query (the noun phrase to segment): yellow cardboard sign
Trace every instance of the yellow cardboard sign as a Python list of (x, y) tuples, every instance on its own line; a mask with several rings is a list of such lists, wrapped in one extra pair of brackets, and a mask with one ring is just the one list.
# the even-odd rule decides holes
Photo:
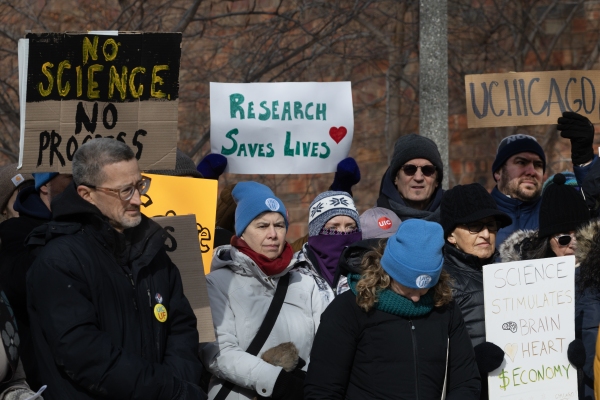
[(531, 125), (556, 124), (563, 111), (571, 111), (579, 113), (587, 117), (594, 123), (600, 122), (599, 112), (600, 102), (597, 95), (600, 91), (600, 71), (580, 70), (564, 70), (562, 71), (546, 71), (469, 75), (465, 76), (466, 105), (468, 128)]
[(147, 194), (142, 196), (142, 212), (149, 218), (156, 217), (195, 214), (199, 241), (205, 273), (210, 272), (213, 250), (218, 184), (216, 180), (148, 174), (144, 174), (152, 179), (150, 188)]

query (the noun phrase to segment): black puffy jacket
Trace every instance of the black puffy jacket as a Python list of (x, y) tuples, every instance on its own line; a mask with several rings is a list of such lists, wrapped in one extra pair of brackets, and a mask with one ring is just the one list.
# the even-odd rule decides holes
[(357, 305), (354, 293), (350, 290), (336, 297), (322, 315), (321, 322), (312, 347), (310, 362), (305, 383), (305, 400), (324, 399), (364, 399), (429, 400), (441, 398), (447, 365), (447, 400), (479, 400), (480, 380), (472, 347), (460, 311), (454, 302), (442, 307), (436, 307), (427, 315), (410, 319), (374, 309), (367, 313)]
[(457, 304), (460, 308), (473, 345), (475, 346), (486, 341), (485, 326), (484, 295), (482, 265), (493, 264), (494, 256), (487, 260), (482, 260), (475, 256), (465, 253), (446, 242), (444, 250), (445, 257), (443, 267), (450, 275), (453, 280), (453, 297)]
[[(159, 225), (143, 216), (139, 225), (122, 234), (113, 229), (97, 208), (81, 198), (72, 183), (52, 204), (55, 220), (33, 232), (29, 240), (30, 245), (46, 243), (30, 270), (27, 279), (28, 307), (40, 376), (48, 388), (44, 393), (44, 399), (158, 399), (204, 399), (201, 390), (188, 382), (199, 382), (202, 367), (197, 356), (198, 336), (195, 316), (183, 292), (180, 274), (164, 250), (165, 233)], [(155, 307), (159, 301), (167, 310), (166, 322), (160, 322), (155, 315)]]

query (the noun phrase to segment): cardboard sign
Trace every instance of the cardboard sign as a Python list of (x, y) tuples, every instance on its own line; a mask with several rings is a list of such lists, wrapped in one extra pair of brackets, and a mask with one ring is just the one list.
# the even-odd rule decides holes
[(149, 174), (142, 174), (151, 178), (151, 184), (148, 193), (142, 196), (142, 213), (148, 217), (171, 216), (192, 214), (196, 216), (197, 234), (202, 255), (205, 272), (209, 274), (213, 251), (214, 233), (216, 218), (216, 210), (218, 182), (214, 180)]
[(168, 237), (165, 243), (165, 248), (170, 258), (180, 271), (184, 292), (197, 318), (197, 327), (201, 342), (213, 342), (215, 338), (205, 275), (202, 262), (202, 257), (198, 245), (198, 239), (196, 233), (196, 222), (193, 214), (173, 217), (157, 217), (152, 219), (165, 229)]
[(175, 164), (177, 136), (179, 76), (181, 33), (127, 33), (111, 32), (107, 35), (96, 32), (92, 34), (61, 34), (57, 33), (29, 34), (19, 42), (19, 61), (21, 120), (21, 141), (19, 167), (26, 172), (58, 172), (71, 173), (71, 162), (78, 147), (92, 138), (110, 137), (128, 144), (133, 149), (141, 169), (173, 169)]
[(577, 399), (577, 371), (569, 362), (567, 356), (567, 347), (575, 337), (575, 323), (574, 319), (575, 301), (574, 276), (575, 272), (575, 256), (568, 256), (488, 265), (483, 267), (485, 310), (486, 341), (496, 344), (505, 351), (505, 358), (500, 368), (488, 375), (489, 399)]
[(556, 124), (563, 111), (572, 111), (584, 115), (594, 123), (600, 122), (600, 71), (567, 71), (512, 73), (470, 75), (465, 77), (467, 119), (469, 128), (551, 124)]
[(347, 157), (352, 142), (354, 126), (351, 82), (301, 83), (210, 83), (211, 151), (226, 156), (228, 160), (226, 172), (242, 174), (301, 174), (335, 172), (338, 162)]

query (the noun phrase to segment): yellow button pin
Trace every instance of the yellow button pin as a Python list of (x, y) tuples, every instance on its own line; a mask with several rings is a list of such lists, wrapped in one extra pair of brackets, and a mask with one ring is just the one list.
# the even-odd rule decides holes
[(166, 321), (167, 319), (167, 311), (164, 305), (160, 304), (156, 304), (154, 308), (154, 313), (157, 320), (162, 323)]

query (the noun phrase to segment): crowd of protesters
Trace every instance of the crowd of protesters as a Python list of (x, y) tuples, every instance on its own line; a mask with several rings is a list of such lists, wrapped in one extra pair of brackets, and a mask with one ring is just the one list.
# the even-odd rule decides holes
[[(287, 243), (288, 215), (285, 204), (267, 186), (250, 180), (225, 187), (218, 198), (214, 256), (206, 279), (216, 341), (199, 344), (196, 318), (183, 290), (181, 275), (165, 251), (163, 228), (140, 212), (141, 199), (152, 183), (140, 170), (134, 154), (126, 144), (110, 139), (94, 139), (81, 146), (74, 154), (71, 174), (18, 172), (15, 165), (0, 167), (0, 400), (51, 399), (387, 399), (488, 399), (487, 375), (501, 366), (505, 355), (500, 347), (486, 339), (484, 303), (483, 266), (493, 263), (575, 255), (576, 263), (575, 340), (568, 345), (568, 360), (578, 371), (579, 399), (595, 399), (594, 388), (600, 386), (600, 360), (595, 362), (600, 310), (600, 223), (596, 219), (600, 206), (600, 164), (593, 152), (594, 126), (583, 116), (567, 111), (558, 121), (558, 131), (571, 142), (573, 170), (554, 175), (544, 184), (546, 154), (534, 137), (520, 133), (501, 140), (491, 171), (497, 184), (491, 193), (477, 183), (442, 190), (443, 164), (436, 144), (428, 138), (411, 133), (397, 140), (390, 165), (381, 179), (377, 203), (360, 215), (352, 196), (352, 186), (360, 181), (359, 165), (351, 158), (341, 161), (329, 190), (315, 196), (308, 209), (308, 235), (292, 243)], [(228, 163), (223, 156), (211, 153), (198, 165), (178, 150), (175, 170), (146, 172), (203, 179), (218, 179)]]

